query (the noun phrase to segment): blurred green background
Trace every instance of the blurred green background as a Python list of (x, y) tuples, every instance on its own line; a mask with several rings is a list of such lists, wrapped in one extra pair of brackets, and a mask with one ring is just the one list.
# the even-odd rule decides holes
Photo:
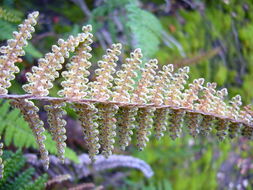
[[(39, 23), (36, 27), (36, 31), (26, 50), (23, 64), (19, 65), (22, 70), (10, 89), (11, 93), (21, 94), (25, 92), (20, 88), (26, 81), (24, 76), (44, 53), (50, 51), (51, 45), (55, 44), (58, 38), (65, 38), (70, 35), (74, 35), (81, 31), (82, 25), (89, 24), (93, 26), (94, 39), (92, 60), (95, 68), (96, 62), (101, 56), (106, 48), (112, 43), (119, 42), (123, 44), (123, 57), (119, 64), (119, 66), (130, 51), (137, 47), (143, 49), (144, 59), (157, 58), (161, 66), (165, 64), (173, 64), (177, 68), (186, 65), (190, 66), (190, 81), (196, 78), (203, 77), (208, 81), (217, 82), (218, 88), (227, 87), (229, 92), (229, 98), (237, 94), (241, 95), (245, 105), (252, 103), (253, 91), (253, 0), (153, 0), (149, 1), (127, 0), (34, 0), (1, 0), (0, 7), (0, 41), (3, 45), (6, 39), (11, 38), (11, 34), (28, 13), (35, 10), (40, 12)], [(208, 190), (217, 189), (253, 189), (252, 142), (241, 138), (219, 142), (215, 135), (207, 137), (201, 136), (195, 139), (183, 132), (183, 137), (173, 141), (166, 135), (159, 142), (152, 137), (146, 149), (139, 153), (133, 144), (124, 153), (116, 149), (116, 153), (131, 155), (143, 159), (154, 169), (154, 177), (145, 180), (144, 175), (137, 171), (128, 172), (121, 170), (124, 175), (119, 179), (115, 179), (114, 183), (106, 183), (105, 189), (167, 189), (179, 190), (190, 189), (197, 190), (204, 189)], [(86, 151), (84, 147), (72, 145), (80, 138), (74, 135), (68, 141), (70, 147), (77, 153)], [(89, 180), (97, 185), (104, 184), (106, 172), (93, 178)], [(59, 85), (55, 86), (50, 92), (53, 97), (59, 89)], [(69, 110), (69, 117), (75, 120), (75, 115)], [(63, 186), (58, 186), (51, 189), (63, 189)], [(75, 185), (84, 182), (76, 180)], [(58, 79), (55, 83), (59, 84), (62, 79)], [(12, 149), (12, 145), (7, 145)]]

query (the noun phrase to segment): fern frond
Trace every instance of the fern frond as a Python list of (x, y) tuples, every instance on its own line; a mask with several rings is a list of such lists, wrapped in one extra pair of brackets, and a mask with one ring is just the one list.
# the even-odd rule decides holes
[[(187, 85), (189, 76), (189, 67), (178, 68), (175, 72), (172, 65), (165, 66), (159, 72), (156, 59), (149, 60), (142, 69), (142, 54), (140, 48), (133, 51), (119, 72), (115, 70), (121, 48), (121, 44), (113, 44), (98, 63), (99, 68), (95, 71), (96, 77), (95, 81), (89, 81), (88, 77), (90, 72), (88, 70), (90, 66), (91, 50), (90, 45), (92, 41), (91, 26), (86, 26), (81, 33), (75, 37), (71, 36), (66, 41), (59, 39), (58, 46), (52, 45), (52, 53), (46, 54), (45, 58), (41, 58), (37, 67), (33, 67), (32, 72), (26, 75), (29, 83), (22, 87), (30, 94), (20, 95), (7, 95), (5, 87), (4, 93), (0, 94), (0, 98), (10, 99), (20, 110), (33, 131), (46, 166), (48, 162), (47, 151), (43, 142), (45, 140), (43, 124), (38, 115), (38, 109), (30, 100), (46, 101), (50, 103), (48, 110), (48, 117), (54, 139), (58, 145), (58, 151), (62, 157), (65, 145), (64, 127), (65, 123), (62, 119), (64, 104), (69, 102), (78, 114), (83, 128), (85, 139), (87, 143), (90, 157), (93, 161), (100, 148), (103, 154), (107, 157), (112, 154), (115, 144), (116, 130), (120, 138), (119, 145), (124, 150), (131, 140), (132, 130), (137, 125), (137, 147), (141, 150), (147, 145), (150, 128), (154, 126), (155, 136), (159, 139), (166, 129), (173, 140), (179, 137), (184, 121), (192, 136), (197, 136), (199, 132), (206, 135), (214, 128), (219, 139), (223, 140), (228, 135), (232, 138), (239, 134), (252, 139), (253, 131), (253, 114), (246, 108), (241, 108), (241, 96), (236, 96), (226, 103), (228, 93), (226, 89), (216, 90), (216, 83), (204, 83), (204, 79), (195, 79), (192, 84)], [(65, 58), (69, 57), (69, 52), (75, 53), (67, 67), (68, 70), (61, 74), (66, 79), (62, 83), (63, 88), (58, 94), (62, 97), (53, 97), (47, 96), (55, 78), (59, 76), (58, 72), (62, 67)], [(0, 70), (0, 74), (13, 78), (11, 73)], [(8, 61), (3, 59), (1, 64), (5, 66)], [(6, 112), (6, 106), (1, 108)], [(10, 137), (12, 132), (10, 128)]]
[(5, 185), (4, 186), (6, 187), (3, 187), (4, 189), (17, 190), (21, 189), (25, 189), (25, 187), (32, 179), (32, 175), (34, 174), (35, 170), (34, 168), (30, 168), (22, 172), (17, 176), (15, 177)]
[(11, 85), (10, 81), (14, 79), (15, 78), (14, 73), (19, 73), (19, 69), (16, 65), (15, 67), (15, 62), (20, 62), (20, 61), (19, 57), (24, 55), (25, 53), (23, 49), (22, 48), (27, 45), (27, 40), (31, 39), (31, 35), (35, 30), (33, 26), (35, 26), (37, 22), (36, 23), (36, 19), (40, 13), (36, 12), (32, 12), (34, 13), (29, 14), (27, 19), (21, 24), (19, 26), (19, 32), (13, 32), (13, 35), (14, 39), (11, 39), (7, 41), (8, 46), (2, 46), (0, 49), (0, 53), (2, 54), (0, 57), (0, 70), (1, 68), (0, 77), (0, 94), (7, 94), (8, 92), (6, 89), (10, 87)]
[(45, 189), (46, 183), (48, 179), (48, 178), (47, 174), (43, 174), (43, 175), (37, 178), (33, 183), (29, 183), (25, 188), (27, 189), (25, 190), (41, 190)]
[(134, 46), (137, 47), (141, 48), (143, 51), (145, 56), (149, 58), (150, 57), (154, 55), (154, 54), (158, 49), (158, 47), (160, 43), (160, 37), (163, 30), (162, 26), (159, 20), (151, 13), (147, 11), (141, 9), (135, 4), (137, 3), (130, 3), (126, 5), (126, 6), (127, 17), (126, 24), (132, 33), (132, 37), (134, 41)]
[(2, 179), (0, 179), (0, 188), (6, 189), (3, 187), (9, 183), (10, 183), (9, 179), (13, 179), (15, 175), (25, 164), (25, 159), (26, 158), (22, 157), (21, 151), (18, 151), (12, 155), (11, 156), (11, 157), (5, 160), (4, 163), (5, 167), (5, 171), (4, 175)]
[(47, 175), (41, 176), (36, 179), (35, 182), (32, 180), (35, 171), (34, 168), (30, 168), (23, 170), (23, 168), (25, 164), (26, 159), (25, 158), (20, 151), (15, 152), (15, 153), (7, 151), (4, 151), (4, 155), (5, 163), (6, 168), (4, 177), (0, 180), (0, 190), (11, 190), (26, 189), (24, 190), (31, 189), (32, 186), (34, 190), (35, 189), (43, 189), (43, 188), (45, 184), (45, 180), (47, 179)]
[[(121, 0), (120, 2), (113, 0), (108, 0), (103, 2), (100, 6), (94, 9), (91, 13), (89, 23), (93, 25), (94, 29), (94, 33), (97, 33), (97, 38), (101, 44), (104, 49), (106, 49), (106, 43), (112, 43), (109, 41), (125, 41), (129, 42), (136, 48), (140, 48), (144, 51), (145, 58), (150, 58), (156, 53), (161, 42), (162, 35), (163, 29), (162, 25), (158, 18), (150, 12), (140, 8), (139, 4), (137, 0)], [(124, 40), (118, 38), (116, 31), (124, 31)], [(108, 32), (109, 30), (109, 34), (103, 35), (105, 28)], [(100, 21), (102, 17), (103, 22)]]

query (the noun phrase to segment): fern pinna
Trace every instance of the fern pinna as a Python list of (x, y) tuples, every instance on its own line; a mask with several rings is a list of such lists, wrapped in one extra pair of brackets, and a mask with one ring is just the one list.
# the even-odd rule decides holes
[[(174, 71), (173, 65), (167, 65), (158, 70), (158, 61), (154, 58), (143, 65), (142, 60), (142, 53), (140, 49), (135, 49), (125, 61), (120, 71), (116, 71), (117, 62), (121, 53), (121, 44), (113, 44), (97, 64), (99, 68), (95, 72), (96, 76), (95, 81), (88, 81), (91, 54), (92, 26), (84, 26), (81, 33), (76, 36), (69, 36), (68, 40), (58, 39), (58, 45), (52, 45), (52, 51), (38, 60), (38, 66), (33, 66), (31, 72), (26, 73), (27, 83), (22, 88), (28, 93), (24, 95), (9, 95), (7, 89), (11, 86), (10, 81), (15, 78), (14, 73), (20, 72), (14, 63), (22, 61), (19, 57), (24, 55), (22, 48), (27, 44), (26, 40), (31, 38), (38, 12), (29, 14), (27, 21), (19, 26), (19, 31), (13, 33), (14, 39), (8, 40), (6, 46), (1, 47), (0, 68), (0, 98), (11, 99), (11, 105), (19, 109), (32, 130), (37, 142), (45, 168), (48, 168), (49, 161), (48, 152), (44, 144), (45, 140), (43, 121), (38, 117), (39, 108), (31, 100), (50, 102), (44, 107), (48, 114), (48, 121), (53, 139), (56, 143), (60, 159), (64, 161), (65, 142), (66, 138), (65, 131), (66, 122), (63, 118), (65, 104), (69, 103), (78, 114), (83, 128), (84, 138), (88, 144), (90, 158), (94, 160), (95, 155), (101, 152), (106, 158), (112, 154), (115, 144), (124, 149), (129, 145), (134, 129), (136, 129), (137, 145), (140, 150), (144, 149), (151, 134), (151, 130), (153, 126), (155, 135), (159, 140), (167, 130), (167, 134), (173, 139), (179, 138), (184, 120), (186, 123), (190, 134), (195, 137), (200, 133), (206, 135), (213, 129), (221, 140), (227, 136), (233, 138), (239, 134), (251, 139), (253, 133), (252, 122), (252, 111), (242, 106), (241, 98), (238, 94), (227, 103), (225, 101), (228, 94), (226, 89), (216, 90), (216, 83), (205, 83), (203, 78), (197, 79), (187, 85), (189, 67), (184, 67)], [(66, 58), (70, 58), (70, 52), (74, 53), (66, 67), (68, 69), (60, 74), (65, 80), (61, 83), (62, 89), (58, 93), (59, 97), (48, 97), (49, 91), (53, 86), (53, 81), (60, 76), (59, 72)], [(116, 134), (120, 137), (119, 142), (115, 142)]]

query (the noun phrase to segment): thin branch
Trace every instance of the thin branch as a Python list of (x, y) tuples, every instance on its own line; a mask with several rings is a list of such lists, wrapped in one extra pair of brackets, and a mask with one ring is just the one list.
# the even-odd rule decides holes
[(33, 43), (37, 43), (38, 42), (44, 38), (50, 36), (57, 37), (59, 36), (55, 33), (50, 31), (51, 32), (46, 32), (38, 35), (34, 37), (32, 41)]
[[(73, 181), (76, 173), (78, 179), (92, 175), (96, 173), (110, 169), (119, 168), (123, 167), (124, 168), (133, 168), (138, 170), (142, 172), (144, 176), (148, 178), (152, 177), (154, 173), (151, 167), (144, 161), (138, 158), (132, 156), (122, 155), (112, 155), (108, 158), (106, 158), (102, 155), (95, 155), (96, 160), (93, 162), (89, 159), (89, 155), (85, 154), (81, 154), (78, 158), (79, 158), (79, 163), (72, 163), (69, 159), (65, 159), (65, 163), (63, 164), (60, 159), (53, 155), (49, 155), (51, 162), (51, 166), (49, 170), (52, 173), (48, 174), (52, 177), (71, 173), (69, 171), (73, 171), (72, 176), (68, 176), (69, 181)], [(39, 159), (36, 154), (25, 154), (26, 159), (28, 164), (32, 165), (38, 170), (42, 166), (42, 162)], [(54, 173), (53, 169), (57, 169)]]
[(244, 76), (246, 68), (247, 63), (246, 62), (242, 54), (242, 50), (241, 45), (239, 38), (238, 32), (235, 25), (235, 23), (232, 19), (232, 33), (234, 37), (235, 45), (236, 49), (237, 49), (236, 53), (240, 63), (240, 68), (239, 66), (240, 70), (239, 71), (241, 82), (242, 84), (242, 77)]
[(210, 59), (220, 53), (221, 49), (222, 48), (219, 47), (215, 48), (206, 52), (201, 53), (198, 55), (192, 57), (179, 60), (174, 62), (173, 65), (176, 67), (174, 68), (179, 68), (184, 66), (196, 64), (200, 62), (201, 61)]
[(105, 42), (105, 41), (100, 33), (101, 32), (97, 32), (96, 34), (97, 40), (98, 38), (99, 44), (103, 47), (101, 48), (106, 49), (107, 47), (107, 46)]
[(46, 184), (46, 186), (49, 186), (56, 183), (60, 183), (64, 181), (68, 180), (72, 177), (68, 174), (63, 174), (65, 175), (60, 175), (56, 176), (48, 181)]
[(112, 44), (113, 42), (112, 38), (109, 32), (103, 28), (101, 29), (101, 33), (103, 37), (108, 44)]
[(167, 33), (167, 32), (163, 30), (161, 33), (162, 33), (162, 39), (165, 45), (171, 48), (172, 48), (172, 44), (173, 45), (177, 48), (180, 53), (182, 57), (186, 57), (186, 55), (182, 46), (174, 37), (168, 34)]
[(120, 19), (119, 15), (118, 10), (114, 10), (113, 12), (112, 19), (117, 27), (117, 28), (119, 32), (123, 32), (124, 31), (124, 27), (120, 20)]

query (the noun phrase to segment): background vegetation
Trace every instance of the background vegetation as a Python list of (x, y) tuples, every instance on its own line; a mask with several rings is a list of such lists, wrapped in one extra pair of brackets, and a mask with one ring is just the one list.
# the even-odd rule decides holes
[[(2, 0), (0, 4), (0, 41), (4, 44), (6, 39), (11, 38), (11, 33), (30, 11), (37, 10), (41, 13), (36, 33), (26, 49), (27, 54), (24, 59), (24, 64), (19, 65), (23, 72), (18, 76), (18, 80), (14, 81), (10, 91), (17, 94), (24, 93), (21, 87), (26, 81), (24, 75), (36, 63), (36, 59), (46, 53), (59, 37), (64, 38), (71, 34), (79, 33), (83, 24), (92, 24), (95, 38), (92, 62), (96, 63), (97, 59), (110, 44), (116, 42), (122, 42), (125, 56), (136, 47), (142, 47), (145, 59), (156, 57), (161, 65), (173, 63), (175, 67), (189, 65), (191, 69), (190, 75), (192, 79), (202, 77), (209, 81), (217, 82), (219, 88), (227, 87), (231, 97), (237, 94), (241, 95), (245, 104), (251, 104), (253, 97), (253, 40), (252, 36), (253, 30), (253, 2), (249, 0), (221, 0), (217, 1), (199, 0), (154, 0), (150, 1), (126, 0), (119, 1), (115, 0), (59, 0), (55, 1), (43, 0)], [(252, 189), (253, 184), (252, 169), (253, 143), (242, 138), (230, 141), (219, 142), (215, 135), (208, 137), (199, 136), (195, 139), (187, 135), (173, 141), (166, 135), (159, 141), (152, 139), (144, 151), (138, 152), (133, 143), (124, 153), (117, 149), (116, 154), (128, 154), (140, 158), (150, 164), (154, 171), (154, 176), (147, 180), (139, 171), (117, 170), (111, 170), (98, 174), (67, 181), (56, 185), (49, 185), (47, 189), (60, 189), (74, 186), (89, 182), (93, 183), (92, 187), (114, 189), (172, 189), (176, 190), (187, 189)], [(6, 149), (23, 148), (26, 153), (36, 153), (36, 146), (28, 128), (15, 110), (10, 110), (7, 103), (2, 101), (0, 109), (0, 119), (1, 123), (0, 132), (3, 137)], [(70, 110), (67, 118), (68, 123), (67, 130), (69, 148), (66, 155), (70, 160), (77, 162), (77, 154), (85, 152), (86, 148), (82, 141), (79, 124), (75, 120), (75, 116)], [(13, 162), (8, 160), (19, 159), (23, 160), (20, 169), (25, 161), (19, 153), (6, 153), (7, 162)], [(19, 175), (29, 175), (29, 180), (34, 171), (29, 170), (21, 171)], [(55, 149), (49, 137), (47, 144), (51, 148), (50, 152), (54, 155)], [(22, 131), (29, 141), (24, 142), (17, 131)], [(57, 86), (50, 92), (52, 96), (56, 96)], [(46, 180), (46, 176), (37, 179)], [(42, 119), (45, 114), (41, 112)]]

